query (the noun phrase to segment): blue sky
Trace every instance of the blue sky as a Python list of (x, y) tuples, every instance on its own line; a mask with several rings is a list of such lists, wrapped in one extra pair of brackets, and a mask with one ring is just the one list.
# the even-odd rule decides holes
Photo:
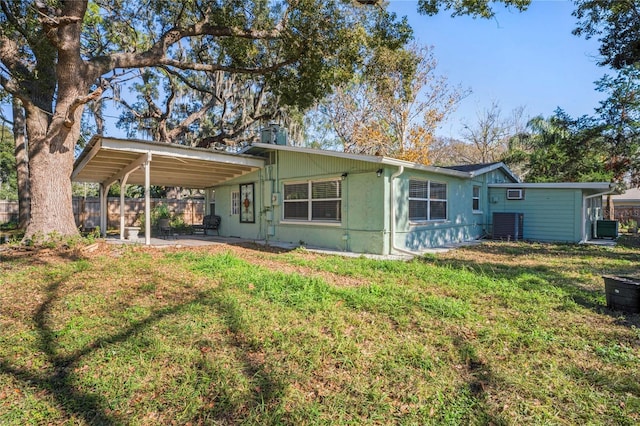
[(389, 9), (401, 16), (407, 16), (419, 43), (433, 46), (438, 63), (437, 73), (446, 76), (451, 84), (471, 89), (472, 93), (461, 102), (457, 110), (436, 133), (441, 136), (458, 137), (463, 123), (473, 124), (479, 112), (489, 107), (493, 101), (498, 102), (505, 117), (518, 106), (524, 106), (526, 115), (532, 117), (537, 115), (550, 116), (558, 106), (574, 117), (592, 113), (604, 96), (594, 90), (594, 82), (608, 72), (606, 68), (597, 66), (598, 40), (587, 40), (570, 34), (575, 25), (575, 18), (571, 16), (574, 6), (572, 2), (555, 0), (534, 0), (526, 12), (498, 8), (495, 19), (488, 20), (465, 17), (450, 18), (450, 13), (442, 12), (434, 18), (417, 14), (417, 1), (403, 0), (390, 0)]

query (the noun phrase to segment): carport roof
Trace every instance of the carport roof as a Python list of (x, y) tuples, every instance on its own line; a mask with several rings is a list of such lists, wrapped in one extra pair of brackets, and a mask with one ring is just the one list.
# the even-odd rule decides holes
[(94, 182), (110, 185), (131, 171), (126, 183), (144, 185), (145, 179), (144, 162), (150, 159), (150, 185), (177, 186), (198, 189), (214, 186), (258, 169), (264, 166), (264, 160), (255, 156), (214, 151), (208, 149), (187, 147), (182, 145), (94, 136), (89, 142), (75, 162), (71, 180), (78, 182)]

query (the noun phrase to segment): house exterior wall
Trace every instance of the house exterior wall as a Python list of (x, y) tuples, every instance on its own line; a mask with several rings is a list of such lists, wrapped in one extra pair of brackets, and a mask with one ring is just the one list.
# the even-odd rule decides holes
[[(395, 219), (394, 247), (401, 250), (416, 251), (479, 238), (488, 232), (490, 207), (488, 184), (508, 182), (511, 178), (500, 170), (494, 170), (471, 179), (423, 170), (407, 169), (392, 181), (391, 177), (399, 167), (331, 156), (281, 150), (275, 150), (268, 153), (269, 160), (264, 169), (227, 182), (215, 188), (215, 211), (222, 218), (220, 235), (281, 242), (363, 253), (388, 254), (395, 252), (391, 239), (391, 219)], [(284, 184), (326, 180), (340, 180), (342, 187), (340, 223), (307, 222), (284, 220)], [(421, 221), (409, 221), (409, 182), (413, 179), (447, 184), (447, 220)], [(254, 183), (255, 223), (240, 223), (238, 215), (231, 212), (231, 192), (239, 190), (240, 184)], [(473, 210), (473, 186), (479, 187), (479, 209)], [(382, 168), (382, 176), (375, 173)]]
[[(379, 165), (356, 160), (285, 151), (270, 152), (270, 163), (264, 169), (227, 182), (214, 188), (216, 213), (222, 217), (220, 234), (225, 236), (268, 240), (357, 252), (382, 254), (388, 251), (388, 231), (385, 227), (385, 177), (376, 175)], [(326, 180), (341, 180), (341, 223), (321, 223), (284, 220), (283, 211), (284, 184)], [(239, 190), (239, 184), (254, 183), (255, 224), (240, 223), (239, 215), (231, 214), (231, 192)], [(274, 205), (272, 194), (276, 194)]]
[[(476, 239), (481, 236), (484, 223), (484, 217), (482, 213), (474, 213), (472, 207), (472, 194), (474, 181), (440, 174), (409, 170), (395, 180), (396, 218), (395, 247), (411, 251), (417, 251), (429, 248), (440, 247), (447, 244)], [(410, 221), (409, 216), (409, 180), (426, 180), (447, 184), (447, 219), (424, 222)], [(481, 186), (483, 182), (475, 181)]]
[[(568, 189), (528, 188), (524, 189), (524, 200), (507, 200), (506, 195), (507, 189), (503, 187), (489, 189), (489, 213), (490, 229), (492, 229), (492, 213), (497, 212), (504, 212), (523, 213), (523, 238), (529, 240), (563, 242), (580, 242), (582, 238), (582, 191), (578, 189)], [(519, 188), (515, 184), (512, 188)]]

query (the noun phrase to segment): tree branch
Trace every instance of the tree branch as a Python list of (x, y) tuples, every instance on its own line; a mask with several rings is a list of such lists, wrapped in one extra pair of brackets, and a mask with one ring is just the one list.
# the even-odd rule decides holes
[(161, 66), (171, 66), (178, 69), (210, 72), (219, 71), (226, 71), (234, 73), (259, 74), (268, 73), (287, 65), (294, 64), (297, 60), (291, 59), (263, 67), (239, 67), (197, 63), (190, 63), (168, 58), (166, 54), (171, 46), (185, 38), (205, 36), (222, 37), (232, 37), (256, 40), (272, 40), (283, 36), (283, 22), (286, 22), (286, 18), (272, 29), (266, 30), (259, 30), (227, 26), (215, 26), (204, 20), (185, 28), (175, 28), (168, 31), (152, 46), (144, 52), (132, 53), (116, 53), (105, 56), (97, 56), (91, 59), (96, 77), (116, 68), (131, 68)]
[(99, 87), (89, 95), (77, 98), (72, 102), (67, 111), (64, 122), (65, 127), (71, 128), (75, 122), (75, 112), (77, 108), (91, 101), (96, 101), (109, 86), (108, 81), (103, 79)]
[(10, 9), (9, 6), (5, 0), (1, 0), (0, 3), (0, 7), (5, 16), (7, 20), (25, 39), (30, 40), (32, 35), (29, 33), (19, 21), (15, 15)]

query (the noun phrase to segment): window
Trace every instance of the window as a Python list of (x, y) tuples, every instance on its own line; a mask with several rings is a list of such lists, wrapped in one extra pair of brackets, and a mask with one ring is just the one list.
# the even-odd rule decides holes
[(232, 191), (231, 194), (231, 215), (238, 215), (240, 212), (240, 192), (238, 191)]
[(473, 186), (472, 203), (472, 208), (475, 212), (480, 210), (480, 191), (481, 187), (479, 186)]
[(286, 220), (312, 221), (325, 222), (341, 222), (341, 180), (331, 180), (329, 181), (310, 181), (302, 183), (284, 184), (283, 217)]
[(409, 219), (412, 221), (425, 221), (446, 220), (447, 216), (447, 184), (429, 181), (410, 180), (409, 185)]

